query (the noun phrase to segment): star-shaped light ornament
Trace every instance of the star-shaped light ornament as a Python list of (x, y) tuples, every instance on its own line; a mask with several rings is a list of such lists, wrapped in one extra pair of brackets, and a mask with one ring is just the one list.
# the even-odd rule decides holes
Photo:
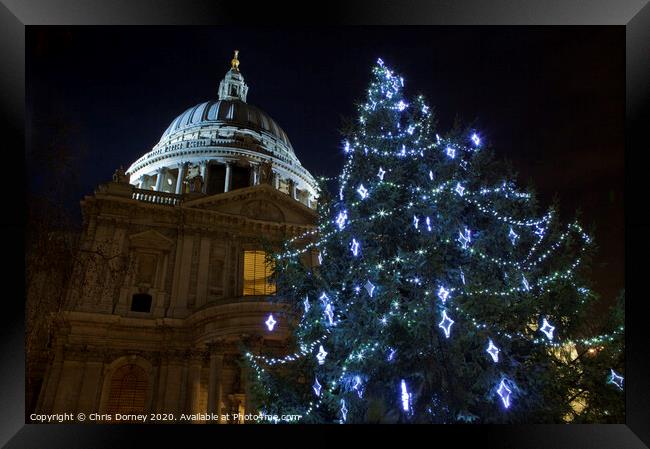
[(344, 227), (348, 218), (347, 211), (345, 210), (340, 212), (339, 213), (337, 217), (336, 222), (336, 223), (340, 231), (344, 228)]
[(454, 321), (447, 316), (446, 311), (443, 311), (443, 318), (441, 321), (438, 325), (443, 330), (447, 339), (448, 337), (449, 339), (451, 327), (454, 323)]
[(419, 223), (419, 219), (415, 214), (413, 217), (413, 224), (415, 229), (418, 229)]
[(500, 350), (496, 347), (491, 339), (489, 341), (489, 345), (486, 351), (492, 358), (495, 363), (498, 362), (498, 358)]
[(446, 153), (449, 158), (454, 159), (456, 154), (456, 150), (450, 147), (449, 147), (446, 149)]
[(471, 137), (471, 139), (476, 146), (480, 146), (479, 145), (481, 141), (479, 137), (476, 133), (473, 133)]
[(624, 377), (618, 374), (612, 369), (610, 369), (610, 377), (608, 381), (608, 383), (610, 383), (614, 385), (620, 389), (621, 390), (623, 390), (623, 387)]
[(549, 340), (553, 340), (553, 333), (555, 329), (555, 327), (549, 324), (546, 318), (543, 318), (542, 327), (540, 330), (546, 335)]
[(274, 327), (277, 322), (273, 317), (273, 316), (271, 313), (268, 317), (268, 318), (265, 323), (269, 331), (273, 331)]
[(340, 411), (341, 415), (341, 421), (344, 422), (347, 420), (347, 416), (348, 410), (344, 399), (341, 399), (341, 407)]
[(362, 184), (358, 187), (357, 191), (359, 194), (362, 200), (368, 197), (368, 191)]
[(352, 254), (356, 257), (358, 254), (359, 249), (360, 245), (358, 241), (355, 241), (357, 240), (353, 238), (351, 243), (350, 245)]
[(401, 395), (402, 407), (404, 411), (408, 412), (409, 410), (410, 404), (410, 400), (411, 396), (408, 392), (405, 380), (401, 379)]
[(530, 291), (530, 286), (526, 278), (522, 274), (522, 281), (523, 289), (526, 291)]
[(450, 293), (448, 290), (443, 287), (445, 286), (440, 286), (440, 287), (437, 294), (440, 299), (441, 299), (443, 303), (445, 303)]
[(380, 167), (378, 172), (377, 175), (382, 182), (384, 180), (384, 176), (386, 172), (382, 167)]
[(361, 398), (363, 396), (363, 392), (362, 383), (360, 376), (356, 375), (354, 379), (354, 383), (352, 387), (353, 390), (357, 391), (358, 395)]
[(330, 304), (332, 303), (327, 303), (325, 309), (324, 313), (328, 319), (329, 325), (333, 325), (334, 323), (333, 310), (333, 306)]
[(497, 388), (497, 392), (501, 398), (502, 401), (505, 408), (509, 408), (510, 404), (510, 396), (512, 391), (508, 387), (505, 382), (505, 379), (502, 379), (498, 389)]
[(316, 396), (319, 397), (321, 392), (322, 387), (317, 378), (315, 378), (315, 381), (312, 387), (314, 391)]
[(309, 301), (308, 296), (306, 296), (303, 302), (305, 314), (306, 312), (307, 314), (310, 309), (310, 305)]
[(511, 226), (508, 236), (514, 246), (516, 242), (519, 237), (520, 236), (516, 233), (514, 231)]
[(458, 182), (456, 187), (455, 190), (459, 195), (459, 196), (463, 196), (464, 194), (465, 188)]
[(373, 293), (375, 289), (375, 287), (368, 279), (364, 286), (368, 293), (371, 298), (373, 297)]
[(387, 361), (392, 361), (394, 358), (397, 351), (393, 348), (389, 348), (389, 353), (387, 357)]
[(325, 351), (322, 345), (320, 345), (319, 350), (316, 356), (316, 357), (318, 361), (319, 365), (323, 365), (325, 361), (325, 359), (328, 353)]
[(467, 249), (469, 244), (471, 241), (471, 233), (469, 229), (465, 227), (464, 233), (461, 231), (459, 231), (459, 237), (457, 240), (461, 245), (462, 249)]
[(322, 265), (323, 257), (322, 252), (319, 251), (318, 256), (319, 265)]

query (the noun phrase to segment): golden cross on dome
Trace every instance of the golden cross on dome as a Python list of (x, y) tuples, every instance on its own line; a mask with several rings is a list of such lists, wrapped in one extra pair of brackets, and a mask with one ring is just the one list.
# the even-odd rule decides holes
[(239, 50), (234, 50), (234, 56), (232, 60), (231, 61), (231, 67), (236, 70), (238, 70), (239, 64), (238, 56)]

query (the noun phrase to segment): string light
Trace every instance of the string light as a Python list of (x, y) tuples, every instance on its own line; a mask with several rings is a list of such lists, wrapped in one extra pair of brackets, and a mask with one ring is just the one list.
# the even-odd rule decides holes
[[(369, 116), (363, 112), (360, 118), (362, 133), (343, 144), (347, 159), (339, 178), (339, 198), (343, 202), (345, 189), (353, 189), (359, 157), (400, 158), (413, 157), (440, 171), (440, 177), (450, 176), (441, 183), (422, 185), (401, 184), (394, 179), (385, 180), (386, 171), (380, 166), (375, 184), (366, 180), (356, 190), (359, 196), (352, 195), (334, 221), (327, 219), (315, 228), (290, 238), (277, 260), (292, 259), (311, 249), (348, 244), (353, 256), (359, 256), (361, 243), (354, 238), (350, 241), (344, 228), (410, 218), (416, 231), (423, 220), (429, 233), (433, 231), (429, 214), (436, 220), (436, 233), (431, 236), (431, 244), (425, 243), (414, 249), (376, 259), (368, 257), (376, 254), (373, 242), (364, 243), (364, 256), (350, 266), (352, 281), (341, 278), (341, 285), (325, 285), (334, 302), (324, 292), (321, 296), (325, 310), (325, 320), (301, 321), (298, 337), (299, 351), (281, 358), (264, 357), (246, 354), (258, 373), (264, 372), (258, 361), (270, 366), (294, 361), (318, 349), (318, 365), (324, 365), (327, 354), (322, 344), (333, 329), (322, 324), (342, 323), (363, 301), (357, 279), (368, 278), (364, 285), (369, 297), (373, 299), (375, 288), (370, 279), (402, 279), (417, 286), (424, 285), (421, 299), (390, 297), (391, 291), (386, 284), (375, 304), (390, 303), (390, 308), (376, 322), (378, 339), (371, 342), (360, 341), (323, 373), (319, 371), (324, 387), (315, 376), (314, 391), (317, 398), (308, 403), (306, 415), (329, 401), (322, 403), (321, 387), (341, 400), (341, 422), (347, 421), (347, 405), (337, 384), (356, 391), (361, 399), (363, 390), (361, 375), (350, 376), (349, 371), (357, 371), (362, 363), (376, 351), (383, 362), (394, 362), (397, 350), (381, 339), (390, 334), (389, 320), (412, 328), (427, 310), (424, 299), (435, 293), (444, 305), (454, 292), (454, 301), (448, 310), (442, 310), (442, 318), (438, 325), (449, 339), (453, 321), (447, 313), (452, 313), (467, 326), (475, 326), (478, 335), (490, 335), (501, 340), (519, 339), (528, 343), (554, 347), (569, 344), (595, 344), (612, 340), (622, 333), (622, 327), (612, 332), (583, 339), (553, 340), (554, 327), (544, 318), (540, 331), (547, 337), (532, 334), (524, 325), (519, 329), (500, 329), (497, 322), (480, 322), (469, 313), (473, 298), (492, 302), (502, 297), (510, 304), (535, 299), (530, 295), (521, 294), (532, 290), (542, 293), (553, 283), (564, 281), (573, 287), (580, 302), (589, 298), (590, 291), (574, 284), (574, 274), (582, 259), (579, 255), (566, 270), (544, 272), (542, 263), (570, 242), (575, 232), (581, 237), (584, 251), (591, 238), (576, 224), (572, 224), (561, 234), (549, 233), (553, 240), (545, 239), (547, 230), (551, 228), (552, 210), (540, 218), (524, 218), (504, 212), (502, 199), (526, 207), (535, 204), (530, 193), (516, 191), (510, 181), (501, 181), (495, 186), (474, 190), (463, 186), (469, 180), (453, 165), (437, 165), (441, 159), (459, 159), (461, 167), (468, 168), (464, 157), (479, 150), (436, 135), (436, 143), (428, 141), (429, 125), (423, 122), (416, 126), (404, 122), (372, 136), (366, 129)], [(443, 254), (456, 241), (444, 234), (447, 221), (440, 215), (450, 201), (479, 215), (479, 219), (470, 222), (477, 227), (475, 244), (470, 248), (473, 233), (466, 227), (460, 229), (457, 241), (465, 251), (463, 263), (477, 263), (487, 273), (503, 273), (505, 285), (501, 290), (484, 284), (480, 290), (481, 276), (467, 289), (464, 271), (459, 267), (460, 283), (446, 287), (439, 284), (436, 288), (424, 273), (413, 273), (410, 267), (418, 266), (435, 253)], [(368, 101), (361, 109), (369, 113), (381, 108), (404, 110), (409, 105), (401, 98), (399, 87), (404, 83), (383, 67), (383, 61), (378, 60), (384, 81), (370, 87)], [(532, 243), (514, 259), (503, 259), (489, 253), (482, 237), (487, 231), (484, 224), (495, 220), (505, 224), (512, 245), (533, 235)], [(404, 194), (403, 204), (371, 210), (373, 203), (364, 203), (372, 189), (381, 184), (381, 193), (399, 190)], [(503, 377), (497, 390), (505, 409), (511, 406), (512, 382)], [(500, 350), (490, 337), (486, 351), (496, 364), (499, 360)], [(406, 411), (411, 411), (410, 395), (402, 378), (402, 407), (405, 391), (408, 398)], [(474, 132), (470, 138), (475, 148), (482, 144), (479, 136)], [(419, 348), (419, 355), (436, 353), (430, 348)], [(419, 100), (417, 105), (424, 114), (428, 114), (428, 107)], [(311, 307), (307, 295), (304, 302), (305, 316)], [(454, 279), (444, 272), (438, 279)], [(609, 380), (619, 382), (613, 370)], [(434, 182), (434, 172), (429, 170), (429, 180)], [(299, 287), (296, 291), (297, 298), (303, 296)], [(401, 308), (400, 299), (410, 305)], [(393, 143), (382, 148), (378, 143)], [(515, 280), (514, 285), (508, 283), (508, 277)], [(516, 283), (517, 275), (521, 275), (521, 283)], [(523, 272), (531, 278), (530, 284)]]

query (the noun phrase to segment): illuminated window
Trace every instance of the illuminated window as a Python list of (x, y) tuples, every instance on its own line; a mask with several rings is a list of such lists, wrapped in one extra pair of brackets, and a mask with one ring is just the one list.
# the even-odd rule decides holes
[(275, 294), (276, 290), (275, 284), (270, 279), (273, 269), (272, 264), (266, 264), (266, 255), (264, 251), (244, 251), (244, 272), (243, 295), (270, 295)]

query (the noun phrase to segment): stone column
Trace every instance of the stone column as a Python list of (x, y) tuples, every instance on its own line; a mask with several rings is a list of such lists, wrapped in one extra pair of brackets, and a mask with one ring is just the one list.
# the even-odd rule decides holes
[[(210, 350), (210, 369), (208, 393), (208, 413), (213, 413), (219, 416), (221, 415), (222, 379), (223, 358), (223, 354), (217, 353), (218, 347), (218, 343), (213, 343), (208, 346)], [(223, 423), (220, 419), (217, 423)]]
[(274, 187), (279, 190), (280, 186), (280, 179), (278, 171), (273, 173), (274, 181)]
[(186, 165), (184, 162), (183, 164), (179, 164), (178, 171), (178, 175), (175, 192), (177, 195), (183, 193), (182, 191), (183, 187), (183, 181), (185, 176), (186, 170)]
[(225, 175), (224, 192), (228, 192), (230, 190), (231, 178), (231, 165), (228, 161), (225, 164), (226, 172), (225, 170)]
[(252, 180), (252, 185), (254, 186), (259, 184), (260, 182), (260, 168), (259, 164), (251, 164)]
[(189, 413), (199, 413), (200, 387), (200, 382), (202, 362), (200, 355), (196, 353), (192, 353), (190, 357), (188, 377), (188, 383), (189, 409)]
[(164, 168), (160, 168), (157, 173), (157, 177), (154, 191), (161, 191), (163, 180), (165, 174), (165, 170)]
[(290, 196), (295, 200), (297, 200), (297, 188), (296, 183), (294, 180), (290, 180)]
[(209, 162), (207, 161), (203, 161), (200, 166), (200, 173), (203, 180), (203, 193), (207, 193), (207, 189), (209, 172)]

